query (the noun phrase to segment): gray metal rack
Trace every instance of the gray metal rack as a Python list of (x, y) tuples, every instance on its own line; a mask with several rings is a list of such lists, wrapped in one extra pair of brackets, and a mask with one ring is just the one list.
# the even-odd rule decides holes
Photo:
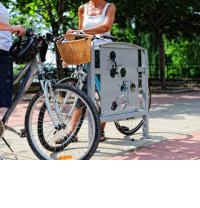
[(92, 47), (91, 54), (91, 62), (89, 67), (88, 76), (88, 93), (91, 99), (95, 102), (95, 81), (97, 78), (97, 76), (100, 83), (98, 86), (100, 89), (100, 110), (101, 108), (100, 116), (101, 122), (118, 121), (132, 118), (141, 117), (143, 121), (143, 138), (149, 138), (149, 113), (148, 109), (149, 105), (148, 74), (148, 57), (147, 50), (139, 46), (131, 44), (119, 42), (114, 42), (112, 43), (108, 43), (102, 44), (98, 46)]

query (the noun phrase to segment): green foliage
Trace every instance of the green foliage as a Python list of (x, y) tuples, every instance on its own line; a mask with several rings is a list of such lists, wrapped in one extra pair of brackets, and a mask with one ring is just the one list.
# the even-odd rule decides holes
[[(195, 66), (200, 66), (200, 35), (199, 37), (200, 29), (199, 23), (200, 21), (200, 0), (113, 0), (117, 8), (116, 22), (113, 27), (112, 34), (118, 37), (119, 41), (123, 41), (137, 44), (148, 49), (150, 65), (156, 66), (157, 71), (159, 66), (161, 70), (165, 70), (165, 62), (164, 58), (166, 57), (166, 61), (167, 69), (173, 68), (173, 75), (184, 74), (187, 69), (193, 69), (189, 76), (196, 76), (200, 70)], [(11, 22), (14, 24), (23, 24), (27, 27), (36, 28), (39, 32), (47, 29), (53, 32), (55, 36), (62, 34), (69, 28), (77, 28), (78, 22), (77, 10), (80, 5), (87, 1), (73, 0), (2, 0), (3, 3), (11, 9), (12, 18)], [(134, 30), (131, 26), (131, 21), (134, 18), (136, 26)]]
[(71, 28), (75, 28), (78, 19), (77, 14), (78, 5), (82, 2), (81, 1), (75, 0), (16, 0), (17, 2), (17, 6), (23, 14), (28, 14), (32, 16), (36, 15), (40, 17), (40, 21), (48, 28), (52, 28), (51, 29), (54, 35), (56, 35), (63, 34), (67, 29)]
[(173, 73), (168, 74), (169, 78), (171, 76), (178, 76), (178, 75), (182, 77), (193, 77), (195, 78), (200, 76), (200, 58), (199, 60), (200, 54), (200, 37), (196, 36), (192, 41), (182, 37), (177, 40), (174, 39), (172, 40), (165, 39), (166, 45), (166, 54), (168, 62), (167, 63), (168, 69), (173, 68)]
[(176, 68), (180, 67), (187, 66), (187, 48), (189, 43), (188, 41), (184, 39), (180, 39), (179, 41), (171, 40), (171, 41), (165, 38), (165, 44), (167, 60), (167, 65), (171, 65), (170, 64), (176, 67)]
[(15, 76), (25, 65), (18, 65), (14, 64), (14, 69), (13, 72)]
[(118, 41), (122, 41), (131, 43), (135, 43), (136, 39), (136, 37), (133, 31), (133, 29), (132, 29), (129, 21), (126, 21), (126, 27), (124, 28), (122, 28), (118, 25), (120, 24), (115, 23), (113, 26), (112, 30), (112, 34), (118, 38)]
[(143, 34), (148, 33), (152, 33), (155, 40), (151, 42), (153, 43), (157, 42), (157, 46), (159, 50), (159, 60), (160, 76), (161, 80), (162, 88), (166, 88), (165, 74), (166, 74), (165, 70), (166, 68), (165, 57), (164, 34), (169, 40), (178, 38), (181, 36), (188, 38), (193, 38), (193, 34), (199, 34), (200, 30), (199, 24), (200, 20), (200, 12), (199, 14), (200, 6), (200, 1), (196, 0), (134, 0), (123, 0), (119, 1), (116, 1), (116, 4), (121, 5), (120, 11), (124, 12), (119, 12), (117, 18), (121, 27), (125, 26), (124, 22), (124, 18), (130, 21), (133, 18), (135, 18), (136, 26), (136, 36), (140, 36), (138, 43), (141, 43)]

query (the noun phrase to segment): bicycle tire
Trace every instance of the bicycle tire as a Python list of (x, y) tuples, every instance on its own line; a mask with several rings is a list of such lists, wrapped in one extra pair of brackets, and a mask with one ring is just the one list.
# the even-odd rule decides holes
[[(121, 126), (119, 121), (115, 121), (114, 123), (118, 131), (123, 134), (127, 136), (130, 136), (137, 132), (142, 126), (143, 125), (143, 121), (142, 120), (137, 124), (139, 125), (137, 125), (131, 129), (129, 129), (129, 127), (122, 125)], [(151, 106), (151, 91), (150, 82), (148, 86), (149, 86), (149, 110)], [(131, 119), (133, 119), (132, 117)]]
[[(50, 151), (55, 152), (59, 151), (67, 146), (67, 144), (65, 145), (55, 146), (57, 147), (49, 145), (47, 141), (46, 141), (42, 131), (43, 128), (39, 128), (39, 132), (38, 132), (41, 136), (40, 135), (41, 140), (41, 144)], [(83, 123), (85, 115), (85, 111), (83, 108), (83, 111), (81, 113), (80, 121), (79, 121), (77, 126), (75, 130), (71, 136), (72, 139), (77, 135)], [(56, 83), (59, 84), (66, 84), (71, 85), (75, 87), (78, 81), (76, 78), (65, 78)], [(39, 121), (42, 121), (44, 117), (44, 114), (46, 109), (42, 110), (42, 108), (41, 108)], [(46, 108), (46, 106), (44, 103), (44, 108)], [(42, 122), (41, 124), (38, 125), (42, 125)]]
[[(95, 127), (94, 139), (87, 152), (84, 156), (79, 159), (86, 160), (87, 160), (91, 158), (95, 152), (98, 147), (100, 135), (100, 120), (97, 112), (95, 107), (93, 103), (87, 95), (83, 92), (70, 85), (56, 84), (57, 85), (53, 86), (54, 89), (58, 89), (69, 90), (76, 94), (81, 98), (82, 98), (89, 109), (93, 118), (94, 123)], [(27, 140), (30, 147), (33, 152), (38, 158), (42, 160), (47, 159), (53, 159), (46, 156), (44, 156), (32, 137), (31, 134), (31, 128), (29, 124), (29, 119), (35, 104), (39, 97), (42, 96), (42, 92), (41, 92), (36, 95), (33, 98), (29, 104), (29, 105), (26, 112), (25, 119), (25, 127), (27, 136)], [(62, 144), (61, 149), (61, 150), (69, 144), (67, 142), (66, 144)]]

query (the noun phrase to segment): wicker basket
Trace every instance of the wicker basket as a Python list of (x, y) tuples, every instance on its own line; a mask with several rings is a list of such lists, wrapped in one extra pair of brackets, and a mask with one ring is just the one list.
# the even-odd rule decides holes
[(89, 63), (91, 60), (91, 37), (89, 36), (77, 35), (71, 34), (67, 34), (61, 42), (61, 40), (57, 41), (57, 46), (60, 53), (61, 57), (65, 63), (66, 64), (81, 65), (79, 64)]

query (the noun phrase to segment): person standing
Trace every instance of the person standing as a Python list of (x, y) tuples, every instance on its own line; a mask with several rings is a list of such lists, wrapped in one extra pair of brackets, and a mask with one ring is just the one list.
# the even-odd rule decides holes
[[(85, 4), (80, 6), (78, 11), (79, 23), (79, 29), (77, 30), (70, 30), (66, 33), (78, 32), (81, 32), (90, 35), (109, 35), (115, 19), (116, 9), (115, 5), (113, 3), (109, 3), (104, 0), (91, 0)], [(68, 133), (70, 135), (74, 130), (80, 118), (81, 114), (81, 108), (77, 106), (77, 109), (73, 111), (71, 122), (70, 129)], [(105, 135), (104, 128), (105, 130), (106, 123), (101, 123), (101, 134), (100, 141), (104, 141), (106, 140)], [(56, 139), (56, 144), (60, 144), (64, 142), (67, 138)], [(101, 40), (95, 40), (94, 45), (98, 45), (103, 43), (103, 41)], [(79, 139), (75, 136), (74, 141), (76, 141)]]
[[(89, 2), (79, 7), (78, 15), (79, 17), (79, 29), (80, 31), (90, 35), (109, 35), (113, 25), (115, 19), (116, 9), (115, 5), (113, 3), (109, 3), (104, 0), (90, 0)], [(104, 131), (106, 124), (107, 123), (101, 123), (101, 136), (100, 141), (104, 141), (105, 139), (105, 135)], [(96, 40), (97, 41), (93, 43), (95, 44), (102, 44), (102, 40)]]
[(25, 35), (26, 31), (24, 27), (21, 25), (10, 25), (9, 22), (9, 13), (2, 3), (0, 3), (0, 105), (2, 115), (3, 113), (6, 109), (11, 107), (12, 102), (12, 98), (13, 78), (13, 65), (12, 60), (9, 53), (9, 50), (12, 44), (12, 37), (11, 33), (15, 33), (20, 36), (21, 36)]
[[(12, 99), (13, 79), (13, 65), (12, 60), (9, 53), (9, 50), (12, 44), (12, 38), (11, 33), (15, 33), (20, 36), (21, 36), (25, 35), (26, 31), (24, 27), (21, 25), (17, 25), (13, 26), (9, 24), (9, 13), (2, 3), (0, 3), (0, 133), (3, 133), (4, 129), (4, 126), (2, 122), (2, 117), (8, 108), (10, 108), (12, 104)], [(0, 154), (0, 160), (1, 160), (5, 159)]]

